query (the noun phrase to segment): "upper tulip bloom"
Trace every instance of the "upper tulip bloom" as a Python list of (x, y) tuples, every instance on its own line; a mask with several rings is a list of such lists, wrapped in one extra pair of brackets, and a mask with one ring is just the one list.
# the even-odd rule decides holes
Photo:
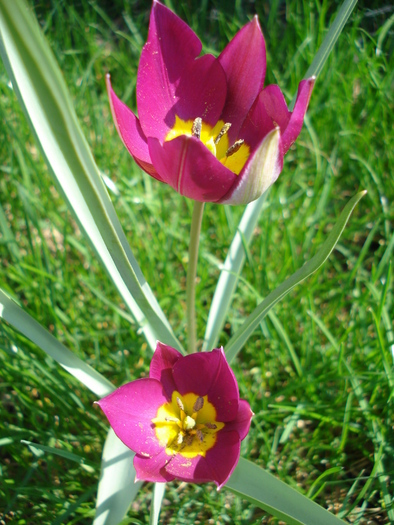
[(300, 82), (294, 111), (290, 112), (278, 86), (272, 85), (263, 88), (266, 68), (265, 43), (257, 17), (240, 30), (217, 58), (209, 54), (199, 57), (202, 47), (201, 42), (191, 28), (165, 6), (154, 0), (150, 18), (148, 39), (142, 51), (137, 78), (137, 106), (139, 118), (114, 94), (107, 74), (107, 85), (113, 117), (118, 131), (125, 145), (139, 166), (155, 178), (170, 185), (181, 194), (198, 201), (231, 204), (245, 204), (256, 199), (274, 183), (283, 167), (283, 157), (300, 132), (314, 82), (314, 77)]
[(223, 349), (183, 356), (173, 348), (158, 342), (150, 367), (149, 378), (143, 378), (126, 384), (98, 402), (104, 412), (116, 434), (126, 446), (135, 451), (134, 464), (136, 471), (136, 480), (163, 482), (177, 479), (197, 483), (214, 481), (219, 488), (226, 483), (238, 461), (240, 453), (240, 443), (248, 433), (253, 414), (247, 401), (240, 400), (236, 379), (226, 360)]

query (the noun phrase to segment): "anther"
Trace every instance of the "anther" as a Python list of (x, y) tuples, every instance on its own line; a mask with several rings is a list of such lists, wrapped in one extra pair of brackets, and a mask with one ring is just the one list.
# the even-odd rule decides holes
[(183, 436), (180, 432), (177, 437), (177, 443), (178, 445), (182, 444), (184, 440), (183, 441)]
[(185, 439), (184, 441), (185, 445), (189, 445), (188, 446), (192, 445), (193, 439), (193, 435), (188, 434)]
[(227, 150), (226, 155), (228, 157), (232, 155), (238, 151), (241, 147), (245, 140), (241, 139), (239, 140), (238, 140)]
[(193, 407), (193, 412), (197, 412), (203, 408), (204, 402), (204, 398), (200, 396), (196, 399), (194, 406)]
[(184, 406), (182, 400), (178, 397), (177, 396), (176, 401), (178, 406), (180, 410), (184, 411)]
[(203, 442), (204, 440), (204, 435), (202, 431), (198, 429), (196, 432), (198, 438), (200, 442)]
[(221, 139), (229, 130), (231, 126), (231, 123), (225, 123), (224, 125), (217, 136), (214, 141), (214, 144), (217, 145)]
[(198, 117), (193, 121), (192, 130), (192, 136), (196, 137), (196, 138), (200, 139), (202, 126), (202, 119), (199, 117)]
[(212, 423), (205, 423), (205, 427), (209, 429), (216, 429), (217, 427), (218, 426)]
[(168, 422), (172, 422), (179, 423), (179, 419), (175, 418), (176, 417), (167, 416), (166, 418), (165, 416), (165, 421)]

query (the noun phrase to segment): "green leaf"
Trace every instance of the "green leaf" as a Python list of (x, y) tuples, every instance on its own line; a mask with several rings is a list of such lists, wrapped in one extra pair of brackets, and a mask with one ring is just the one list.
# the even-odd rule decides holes
[(312, 76), (318, 76), (341, 33), (358, 0), (346, 0), (343, 3), (322, 44), (314, 58), (304, 77), (306, 79)]
[(240, 222), (236, 233), (230, 247), (221, 271), (209, 312), (203, 346), (203, 350), (210, 350), (216, 347), (220, 333), (223, 327), (230, 304), (241, 272), (245, 261), (245, 248), (249, 245), (256, 225), (268, 193), (267, 191), (257, 200), (247, 205)]
[(335, 247), (343, 231), (354, 208), (359, 201), (367, 192), (363, 191), (355, 195), (347, 204), (343, 210), (338, 220), (323, 245), (315, 256), (273, 291), (260, 303), (237, 331), (231, 338), (225, 348), (227, 359), (229, 363), (234, 359), (245, 343), (257, 327), (273, 306), (292, 290), (295, 286), (308, 277), (323, 265)]
[(149, 525), (158, 525), (159, 521), (159, 516), (164, 495), (166, 487), (166, 483), (155, 483), (153, 491), (152, 498), (150, 513)]
[(33, 342), (57, 362), (66, 370), (80, 381), (95, 394), (99, 398), (109, 394), (114, 390), (114, 386), (104, 377), (88, 365), (67, 348), (28, 314), (13, 300), (5, 293), (0, 288), (0, 317), (9, 323), (16, 329)]
[(104, 447), (102, 457), (101, 474), (99, 482), (96, 506), (96, 516), (93, 525), (118, 525), (125, 515), (131, 503), (137, 494), (142, 485), (142, 482), (135, 482), (135, 470), (133, 464), (134, 453), (120, 441), (112, 429), (110, 429)]
[(242, 457), (225, 487), (237, 495), (245, 498), (249, 501), (281, 520), (285, 521), (289, 525), (344, 525), (344, 522), (323, 508), (260, 467)]
[(0, 2), (0, 53), (12, 82), (14, 89), (25, 112), (32, 130), (58, 186), (80, 226), (84, 231), (92, 246), (144, 334), (151, 348), (155, 347), (157, 339), (182, 350), (133, 255), (85, 138), (79, 124), (60, 70), (38, 24), (23, 0), (15, 2)]
[(91, 473), (93, 473), (94, 469), (92, 466), (85, 464), (85, 459), (82, 457), (65, 450), (53, 447), (51, 447), (25, 440), (21, 440), (21, 444), (26, 444), (34, 455), (40, 457), (42, 452), (43, 453), (53, 454), (78, 463), (86, 470)]

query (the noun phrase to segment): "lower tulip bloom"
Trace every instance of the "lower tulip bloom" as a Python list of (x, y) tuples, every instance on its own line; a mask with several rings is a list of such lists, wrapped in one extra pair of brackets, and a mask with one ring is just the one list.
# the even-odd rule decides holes
[(222, 349), (183, 356), (173, 348), (158, 342), (150, 367), (149, 378), (142, 378), (124, 385), (98, 402), (114, 431), (124, 444), (136, 453), (134, 460), (137, 480), (164, 482), (176, 479), (194, 483), (213, 482), (220, 488), (227, 482), (239, 459), (241, 442), (248, 433), (253, 414), (247, 401), (239, 399), (238, 385)]
[(256, 199), (274, 183), (283, 168), (283, 157), (300, 133), (314, 83), (314, 77), (301, 81), (293, 112), (289, 112), (281, 90), (275, 85), (264, 86), (266, 67), (266, 53), (264, 39), (257, 17), (242, 28), (217, 58), (209, 54), (200, 56), (201, 42), (189, 26), (162, 4), (154, 0), (150, 18), (148, 39), (142, 51), (137, 76), (137, 101), (138, 117), (116, 96), (107, 74), (107, 86), (111, 108), (116, 127), (126, 147), (139, 166), (153, 177), (172, 186), (179, 193), (197, 201), (230, 204), (246, 204)]

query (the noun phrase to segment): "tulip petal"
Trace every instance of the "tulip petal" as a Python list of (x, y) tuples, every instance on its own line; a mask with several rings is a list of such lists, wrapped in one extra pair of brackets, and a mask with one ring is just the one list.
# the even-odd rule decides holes
[(242, 124), (248, 112), (263, 86), (265, 77), (266, 65), (266, 52), (264, 38), (256, 15), (252, 21), (243, 27), (235, 36), (222, 52), (218, 58), (226, 74), (227, 80), (227, 98), (221, 119), (232, 124), (229, 133), (230, 142), (234, 141), (237, 137)]
[(152, 482), (164, 482), (171, 481), (176, 478), (166, 471), (164, 467), (170, 461), (172, 457), (167, 454), (166, 453), (164, 448), (159, 454), (150, 458), (136, 455), (133, 461), (134, 467), (136, 471), (136, 481), (142, 480)]
[(237, 176), (218, 161), (214, 155), (207, 149), (203, 143), (196, 138), (183, 135), (166, 142), (162, 146), (158, 140), (153, 138), (148, 138), (149, 149), (152, 161), (161, 178), (179, 193), (195, 200), (205, 202), (215, 202), (221, 199), (231, 188)]
[(191, 392), (199, 396), (208, 396), (208, 401), (213, 404), (216, 410), (216, 417), (217, 421), (225, 422), (230, 421), (236, 418), (238, 411), (239, 395), (237, 383), (234, 374), (227, 362), (223, 349), (215, 349), (210, 352), (206, 352), (191, 354), (184, 357), (176, 362), (173, 368), (173, 376), (177, 389), (181, 395)]
[(124, 144), (139, 166), (156, 179), (161, 180), (153, 166), (150, 158), (147, 140), (143, 132), (138, 119), (134, 114), (116, 95), (112, 88), (109, 74), (106, 74), (106, 80), (107, 90), (112, 114), (116, 128)]
[(249, 113), (241, 130), (240, 135), (253, 148), (257, 142), (267, 133), (276, 127), (280, 127), (283, 154), (285, 154), (298, 136), (302, 128), (304, 118), (310, 98), (315, 79), (313, 77), (309, 79), (301, 81), (299, 85), (297, 97), (293, 112), (289, 111), (283, 94), (278, 85), (270, 85), (263, 89)]
[(175, 349), (158, 341), (150, 366), (149, 378), (156, 379), (161, 382), (168, 398), (171, 399), (172, 392), (176, 389), (172, 373), (172, 369), (175, 363), (178, 359), (182, 358), (182, 354)]
[(201, 117), (212, 125), (216, 123), (224, 106), (226, 94), (226, 76), (218, 60), (209, 54), (197, 59), (202, 47), (200, 40), (187, 24), (166, 7), (155, 0), (151, 12), (148, 39), (142, 51), (137, 76), (137, 106), (142, 129), (147, 137), (157, 137), (162, 143), (168, 132), (174, 125), (176, 115), (185, 120)]
[(290, 118), (282, 137), (282, 141), (284, 153), (286, 153), (291, 146), (293, 144), (300, 133), (302, 128), (305, 114), (308, 106), (315, 80), (315, 76), (306, 80), (302, 80), (299, 85), (296, 101), (293, 112), (290, 114)]
[(156, 379), (144, 378), (126, 384), (116, 390), (104, 398), (97, 402), (105, 414), (111, 426), (121, 441), (138, 454), (148, 457), (154, 456), (161, 452), (163, 448), (159, 443), (151, 420), (156, 416), (159, 407), (168, 401), (163, 391), (162, 385)]
[(246, 204), (260, 197), (275, 181), (279, 175), (283, 166), (283, 155), (281, 151), (280, 136), (280, 132), (278, 127), (269, 133), (262, 141), (258, 148), (253, 152), (229, 193), (219, 201), (224, 204)]
[(249, 404), (246, 400), (240, 399), (239, 404), (238, 412), (235, 420), (228, 423), (224, 427), (223, 431), (237, 431), (241, 440), (241, 441), (245, 438), (249, 431), (251, 422), (251, 419), (254, 415), (251, 409)]
[(237, 432), (226, 432), (220, 431), (217, 435), (217, 440), (214, 446), (207, 452), (205, 457), (197, 456), (194, 458), (187, 458), (179, 454), (175, 455), (170, 462), (166, 465), (165, 470), (176, 478), (187, 482), (200, 483), (214, 481), (219, 489), (226, 483), (238, 462), (240, 453), (240, 440)]

